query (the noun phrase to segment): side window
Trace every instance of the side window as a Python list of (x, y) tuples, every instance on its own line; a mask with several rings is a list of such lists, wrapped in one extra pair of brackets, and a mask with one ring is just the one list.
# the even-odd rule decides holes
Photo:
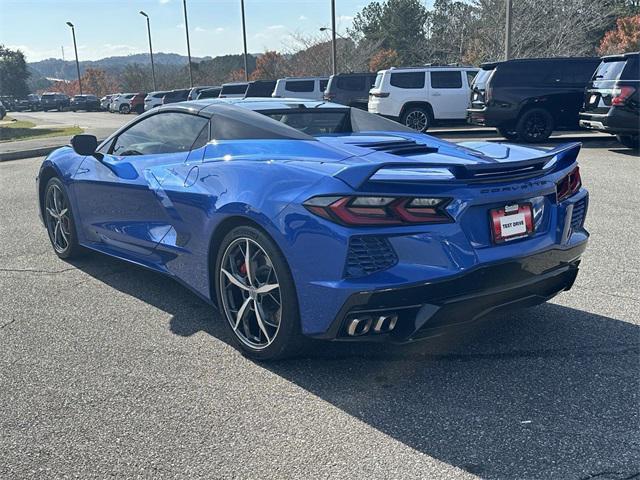
[(431, 71), (430, 74), (431, 84), (431, 88), (442, 89), (457, 89), (462, 88), (462, 79), (460, 71)]
[(340, 90), (355, 91), (360, 91), (365, 89), (365, 76), (349, 76), (347, 77), (338, 77), (337, 86)]
[(569, 62), (562, 65), (561, 74), (561, 82), (565, 84), (573, 84), (583, 86), (587, 84), (591, 78), (597, 66), (591, 62)]
[(199, 138), (208, 122), (206, 118), (184, 113), (174, 112), (167, 112), (150, 116), (135, 124), (117, 137), (111, 148), (111, 154), (122, 156), (163, 154), (189, 151)]
[(314, 80), (306, 80), (304, 81), (286, 81), (285, 86), (285, 90), (293, 92), (314, 92)]
[(425, 72), (403, 72), (401, 73), (392, 73), (390, 79), (390, 85), (400, 88), (413, 89), (420, 89), (424, 87), (425, 81)]
[(477, 74), (477, 72), (473, 71), (466, 71), (466, 74), (469, 87), (470, 86), (472, 86), (474, 80)]
[(325, 80), (320, 80), (319, 87), (320, 91), (323, 92), (325, 91), (328, 84), (328, 79), (323, 79)]

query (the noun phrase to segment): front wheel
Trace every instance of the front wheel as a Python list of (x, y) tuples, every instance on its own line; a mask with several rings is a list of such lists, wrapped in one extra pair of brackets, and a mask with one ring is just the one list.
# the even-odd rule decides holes
[(626, 147), (631, 149), (636, 150), (640, 149), (640, 135), (616, 135), (617, 141)]
[(81, 248), (78, 243), (74, 220), (70, 202), (63, 183), (57, 178), (54, 177), (49, 180), (45, 189), (45, 195), (43, 203), (43, 215), (50, 241), (57, 256), (64, 259), (78, 256), (81, 252)]
[(431, 117), (429, 112), (427, 109), (420, 107), (409, 107), (405, 112), (402, 117), (402, 123), (406, 126), (415, 130), (419, 132), (426, 132), (431, 124)]
[(124, 104), (120, 106), (119, 111), (122, 114), (129, 114), (131, 109), (130, 110), (130, 106), (128, 104)]
[(553, 131), (554, 126), (553, 122), (553, 118), (548, 111), (540, 108), (534, 108), (524, 113), (518, 121), (516, 131), (519, 139), (524, 142), (535, 143), (544, 141), (550, 136)]
[(215, 266), (216, 278), (216, 296), (221, 313), (239, 349), (246, 355), (257, 360), (273, 360), (288, 357), (298, 352), (303, 343), (304, 339), (301, 333), (296, 291), (289, 268), (280, 250), (270, 238), (258, 229), (248, 226), (242, 226), (234, 229), (227, 234), (220, 245)]

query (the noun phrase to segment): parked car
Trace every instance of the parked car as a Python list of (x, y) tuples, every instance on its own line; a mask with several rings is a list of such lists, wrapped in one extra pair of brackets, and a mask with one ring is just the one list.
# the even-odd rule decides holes
[(481, 71), (475, 79), (472, 87), (471, 106), (468, 110), (468, 120), (471, 124), (498, 128), (498, 132), (507, 139), (525, 142), (538, 142), (546, 140), (555, 129), (578, 128), (578, 115), (584, 99), (584, 90), (599, 62), (600, 58), (582, 57), (552, 58), (520, 59), (485, 64), (481, 65)]
[(166, 93), (162, 98), (162, 105), (167, 104), (179, 102), (186, 101), (189, 93), (191, 89), (175, 89), (177, 90), (172, 90)]
[(204, 89), (206, 90), (201, 90), (198, 94), (197, 99), (214, 98), (218, 98), (222, 87), (213, 87), (215, 88)]
[(2, 101), (0, 101), (0, 120), (4, 119), (4, 116), (5, 118), (7, 112), (5, 107)]
[(635, 149), (640, 149), (640, 52), (630, 53), (603, 57), (585, 91), (584, 106), (579, 116), (580, 126), (609, 133), (616, 135), (618, 141), (627, 147)]
[(248, 86), (248, 82), (233, 82), (229, 83), (223, 84), (221, 90), (219, 94), (219, 98), (242, 98), (245, 94)]
[(133, 120), (99, 144), (93, 135), (76, 135), (69, 145), (50, 153), (40, 166), (36, 188), (40, 213), (54, 254), (68, 260), (87, 248), (138, 264), (177, 280), (217, 307), (236, 347), (257, 360), (271, 360), (298, 353), (308, 337), (325, 340), (406, 342), (437, 336), (499, 310), (543, 303), (573, 286), (589, 236), (584, 227), (589, 197), (580, 180), (578, 158), (581, 144), (571, 143), (549, 150), (484, 142), (458, 145), (420, 133), (366, 111), (326, 102), (253, 99), (210, 100), (195, 112), (190, 104), (164, 106)]
[(419, 132), (424, 132), (436, 122), (443, 120), (464, 120), (469, 103), (470, 85), (478, 70), (477, 68), (452, 66), (423, 66), (425, 67), (392, 68), (378, 72), (373, 88), (369, 92), (368, 110), (397, 121)]
[(91, 94), (85, 95), (76, 95), (71, 99), (70, 104), (70, 109), (74, 112), (78, 110), (93, 111), (98, 111), (100, 108), (100, 101), (96, 96)]
[(29, 110), (33, 111), (37, 111), (41, 109), (41, 105), (40, 96), (36, 94), (29, 94), (27, 97), (28, 104), (29, 106)]
[(364, 73), (348, 73), (333, 75), (330, 77), (323, 96), (326, 101), (328, 101), (367, 110), (368, 106), (369, 91), (374, 85), (377, 74), (366, 72)]
[(65, 94), (54, 92), (47, 93), (43, 93), (40, 100), (41, 104), (42, 110), (46, 112), (46, 111), (56, 109), (54, 110), (62, 111), (70, 106), (70, 98)]
[(132, 98), (137, 94), (133, 93), (122, 93), (114, 96), (111, 101), (109, 109), (110, 112), (117, 112), (123, 114), (127, 114), (131, 112), (131, 107), (129, 103)]
[(197, 99), (200, 92), (204, 90), (215, 88), (217, 88), (214, 86), (199, 86), (191, 88), (187, 96), (187, 100), (189, 101)]
[(144, 100), (144, 110), (147, 111), (162, 104), (162, 100), (165, 95), (169, 91), (154, 91), (156, 92), (151, 92), (147, 94)]
[(271, 97), (276, 85), (276, 81), (268, 80), (258, 80), (249, 82), (245, 94), (245, 98), (256, 97)]
[(144, 112), (146, 93), (142, 92), (135, 94), (129, 101), (130, 111), (140, 114)]
[(101, 110), (106, 111), (108, 112), (111, 101), (115, 95), (116, 94), (108, 94), (110, 95), (106, 95), (100, 99), (100, 106)]
[(328, 77), (287, 77), (282, 79), (278, 79), (272, 95), (272, 97), (279, 98), (283, 97), (316, 100), (322, 100), (324, 92), (328, 83)]

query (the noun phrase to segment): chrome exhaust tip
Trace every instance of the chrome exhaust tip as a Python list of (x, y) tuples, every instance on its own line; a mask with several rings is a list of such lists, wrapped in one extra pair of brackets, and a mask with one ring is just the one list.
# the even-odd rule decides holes
[(347, 334), (350, 336), (359, 336), (367, 334), (369, 331), (373, 322), (372, 316), (361, 316), (350, 319), (347, 326)]
[(378, 334), (391, 332), (395, 327), (397, 323), (398, 319), (398, 315), (394, 313), (390, 314), (380, 315), (377, 319), (374, 326), (374, 332)]

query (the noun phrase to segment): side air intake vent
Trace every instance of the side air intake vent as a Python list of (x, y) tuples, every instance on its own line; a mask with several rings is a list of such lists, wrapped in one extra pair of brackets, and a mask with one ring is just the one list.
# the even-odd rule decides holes
[(370, 236), (354, 236), (350, 238), (346, 263), (345, 268), (345, 277), (360, 277), (368, 275), (375, 272), (384, 270), (396, 264), (398, 260), (396, 254), (388, 240), (384, 237)]
[(584, 223), (587, 207), (587, 202), (586, 197), (576, 203), (573, 208), (571, 223), (571, 226), (574, 230), (582, 228)]
[(400, 156), (408, 156), (428, 154), (437, 152), (438, 148), (432, 147), (409, 140), (400, 140), (398, 141), (386, 141), (362, 143), (353, 143), (353, 145), (378, 151)]

